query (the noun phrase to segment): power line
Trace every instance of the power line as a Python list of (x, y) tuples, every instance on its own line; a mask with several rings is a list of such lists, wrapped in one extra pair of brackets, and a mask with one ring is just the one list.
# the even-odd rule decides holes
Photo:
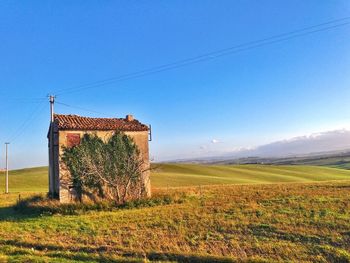
[(4, 93), (5, 92), (0, 92), (0, 96), (5, 96), (5, 98), (4, 98), (6, 102), (14, 101), (24, 103), (33, 103), (40, 102), (46, 100), (46, 98), (44, 97), (31, 97), (33, 98), (27, 97), (9, 97), (8, 94)]
[(214, 59), (224, 56), (229, 55), (275, 43), (282, 42), (295, 38), (341, 27), (350, 24), (349, 17), (344, 17), (344, 18), (333, 20), (323, 23), (307, 27), (301, 29), (280, 34), (258, 40), (248, 42), (223, 49), (211, 52), (197, 56), (162, 65), (134, 72), (103, 80), (90, 83), (91, 84), (85, 84), (70, 88), (58, 90), (56, 93), (58, 95), (67, 94), (98, 87), (103, 86), (117, 82), (141, 77), (166, 71)]
[[(28, 126), (30, 124), (35, 120), (46, 106), (46, 101), (43, 101), (39, 103), (39, 104), (29, 115), (19, 127), (12, 135), (12, 136), (8, 138), (9, 139), (5, 141), (13, 142), (20, 136), (21, 136)], [(55, 103), (68, 107), (82, 110), (95, 113), (101, 114), (106, 115), (100, 112), (84, 108), (76, 106), (74, 106), (64, 103), (60, 102), (56, 100)]]
[(38, 103), (42, 102), (47, 99), (43, 97), (44, 98), (6, 98), (6, 99), (8, 102), (11, 101), (25, 103)]
[(105, 114), (98, 111), (93, 110), (77, 106), (73, 106), (65, 103), (60, 102), (56, 100), (55, 99), (55, 103), (71, 108), (76, 109), (82, 110), (88, 112), (100, 114), (105, 115)]
[[(94, 88), (130, 79), (137, 78), (170, 70), (214, 59), (224, 56), (233, 54), (252, 49), (267, 45), (281, 42), (319, 32), (329, 30), (348, 25), (350, 17), (345, 17), (343, 18), (337, 19), (289, 32), (276, 35), (262, 39), (248, 42), (223, 49), (217, 50), (197, 56), (158, 66), (134, 72), (103, 80), (81, 85), (74, 87), (60, 90), (55, 94), (59, 95), (82, 91), (82, 90)], [(43, 98), (13, 98), (9, 100), (28, 102), (29, 103), (39, 103), (39, 105), (13, 135), (9, 141), (13, 141), (21, 135), (29, 123), (36, 117), (41, 105), (47, 99)], [(62, 102), (56, 102), (67, 107), (68, 107), (101, 114), (103, 113), (88, 109), (70, 105)]]
[(38, 117), (38, 113), (42, 111), (44, 109), (44, 105), (45, 107), (44, 101), (37, 105), (37, 106), (18, 128), (7, 141), (12, 142), (16, 140), (25, 130), (30, 123)]
[(9, 105), (14, 104), (19, 104), (17, 103), (24, 104), (39, 104), (47, 100), (46, 99), (45, 97), (36, 97), (31, 98), (23, 97), (8, 97), (6, 93), (0, 92), (0, 96), (4, 96), (4, 101), (0, 106), (0, 108), (5, 108)]

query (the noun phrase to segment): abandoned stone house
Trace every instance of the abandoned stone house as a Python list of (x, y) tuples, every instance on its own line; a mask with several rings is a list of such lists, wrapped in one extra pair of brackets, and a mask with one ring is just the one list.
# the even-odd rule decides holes
[(149, 127), (141, 123), (131, 115), (127, 115), (126, 118), (98, 118), (84, 117), (76, 115), (67, 115), (55, 114), (51, 123), (48, 134), (49, 160), (49, 195), (58, 199), (63, 203), (72, 202), (75, 198), (74, 194), (75, 192), (72, 186), (68, 169), (66, 169), (61, 158), (64, 147), (72, 147), (80, 143), (82, 136), (87, 133), (96, 135), (105, 141), (117, 130), (121, 131), (132, 138), (138, 147), (147, 171), (143, 175), (143, 181), (146, 191), (147, 197), (151, 194), (150, 190), (149, 167)]

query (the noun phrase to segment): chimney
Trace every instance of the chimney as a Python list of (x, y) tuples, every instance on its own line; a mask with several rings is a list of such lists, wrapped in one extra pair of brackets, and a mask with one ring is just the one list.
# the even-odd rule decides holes
[(127, 115), (126, 118), (127, 121), (130, 122), (134, 120), (134, 119), (133, 115)]

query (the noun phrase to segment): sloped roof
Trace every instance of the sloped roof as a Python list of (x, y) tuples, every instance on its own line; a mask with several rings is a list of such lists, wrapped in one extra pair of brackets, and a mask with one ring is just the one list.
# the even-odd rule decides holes
[(58, 128), (62, 130), (110, 130), (133, 131), (147, 131), (150, 129), (145, 125), (134, 119), (122, 118), (100, 118), (84, 117), (76, 115), (70, 115), (54, 114), (54, 121)]

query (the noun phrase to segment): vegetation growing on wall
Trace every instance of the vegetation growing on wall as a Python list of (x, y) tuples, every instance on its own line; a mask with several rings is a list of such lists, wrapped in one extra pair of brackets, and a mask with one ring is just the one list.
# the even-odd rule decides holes
[(140, 155), (140, 152), (137, 146), (129, 136), (117, 131), (106, 143), (96, 135), (85, 134), (82, 139), (80, 144), (71, 148), (64, 148), (62, 159), (71, 174), (72, 184), (79, 200), (83, 201), (83, 196), (87, 196), (93, 199), (98, 198), (112, 200), (119, 204), (124, 203), (129, 200), (141, 199), (145, 194), (145, 189), (143, 177), (143, 173), (145, 168), (144, 162)]

